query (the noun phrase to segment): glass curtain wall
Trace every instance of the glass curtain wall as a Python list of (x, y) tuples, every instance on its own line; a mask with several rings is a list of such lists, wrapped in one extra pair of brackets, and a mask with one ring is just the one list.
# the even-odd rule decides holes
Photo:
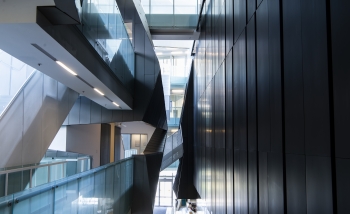
[(0, 49), (0, 117), (3, 112), (8, 105), (17, 93), (34, 71), (35, 69), (31, 67), (5, 52)]
[(82, 24), (79, 28), (104, 61), (111, 69), (121, 82), (126, 86), (131, 93), (133, 89), (134, 71), (134, 51), (131, 40), (125, 26), (118, 7), (115, 0), (84, 0), (82, 8)]

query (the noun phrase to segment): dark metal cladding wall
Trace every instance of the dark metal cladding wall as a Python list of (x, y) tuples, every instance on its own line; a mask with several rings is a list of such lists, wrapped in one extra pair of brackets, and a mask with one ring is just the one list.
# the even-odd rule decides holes
[(192, 68), (186, 90), (181, 120), (180, 122), (181, 126), (183, 143), (183, 155), (180, 161), (180, 166), (178, 169), (175, 183), (173, 188), (177, 197), (183, 199), (195, 199), (200, 198), (193, 182), (194, 178), (194, 148), (193, 139), (194, 128), (193, 115), (193, 91), (194, 87), (193, 80), (193, 70)]
[(152, 214), (157, 187), (159, 176), (159, 170), (161, 165), (163, 154), (161, 153), (152, 153), (154, 154), (138, 155), (134, 155), (134, 166), (133, 187), (131, 199), (132, 204), (131, 213), (136, 214)]
[(350, 92), (349, 51), (350, 24), (349, 1), (343, 0), (206, 0), (199, 29), (201, 33), (194, 61), (194, 112), (193, 116), (194, 126), (194, 184), (202, 199), (206, 200), (209, 212), (217, 213), (349, 213), (349, 182), (350, 152), (348, 131), (350, 127)]

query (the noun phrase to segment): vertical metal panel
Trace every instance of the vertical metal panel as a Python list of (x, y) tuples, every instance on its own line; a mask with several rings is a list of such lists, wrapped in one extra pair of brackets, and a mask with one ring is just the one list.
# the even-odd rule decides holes
[(226, 61), (225, 84), (226, 88), (225, 89), (225, 97), (226, 95), (225, 108), (226, 127), (225, 129), (226, 139), (226, 143), (225, 148), (228, 149), (233, 149), (233, 64), (232, 51), (230, 51), (226, 58), (225, 63)]
[(91, 100), (85, 97), (80, 97), (80, 104), (79, 119), (79, 123), (82, 124), (89, 124), (91, 119), (90, 110), (91, 112)]
[(112, 111), (103, 107), (101, 107), (102, 111), (101, 113), (102, 115), (102, 121), (100, 122), (108, 123), (112, 121)]
[(247, 0), (247, 20), (249, 21), (252, 17), (253, 16), (256, 9), (256, 0)]
[(304, 146), (305, 142), (304, 139), (305, 135), (304, 130), (305, 130), (304, 121), (304, 107), (303, 84), (302, 54), (301, 20), (300, 0), (283, 0), (283, 12), (284, 56), (284, 75), (285, 119), (285, 136), (286, 152), (296, 154), (305, 154)]
[(286, 190), (285, 195), (287, 199), (287, 209), (288, 213), (296, 213), (305, 214), (307, 213), (306, 202), (306, 171), (305, 166), (306, 168), (305, 156), (303, 155), (286, 154)]
[(285, 212), (284, 211), (284, 190), (283, 185), (284, 187), (283, 180), (283, 158), (281, 153), (276, 153), (270, 152), (272, 153), (268, 153), (268, 201), (269, 213), (273, 213), (277, 214)]
[(346, 158), (350, 158), (349, 136), (350, 122), (350, 97), (348, 93), (350, 90), (350, 72), (348, 72), (349, 62), (348, 54), (347, 54), (350, 47), (350, 42), (348, 38), (350, 37), (350, 29), (345, 26), (350, 26), (350, 21), (348, 8), (350, 7), (349, 1), (343, 0), (332, 0), (330, 3), (331, 14), (332, 46), (332, 60), (333, 70), (334, 112), (335, 134), (335, 141), (336, 157)]
[(232, 148), (226, 148), (226, 191), (226, 209), (227, 213), (234, 213), (234, 171), (233, 156), (234, 156)]
[(219, 70), (215, 76), (215, 107), (215, 113), (214, 117), (215, 123), (215, 133), (214, 131), (215, 137), (215, 148), (225, 148), (225, 134), (223, 130), (225, 129), (225, 65), (223, 64), (219, 69)]
[(256, 0), (257, 4), (257, 6), (258, 8), (263, 0)]
[(266, 152), (270, 151), (270, 134), (271, 130), (270, 123), (270, 99), (269, 94), (270, 90), (269, 58), (268, 35), (268, 5), (266, 0), (261, 4), (256, 12), (256, 22), (257, 62), (257, 91), (258, 113), (258, 150)]
[(259, 169), (258, 168), (259, 175), (258, 173), (259, 181), (259, 213), (262, 214), (267, 214), (269, 213), (268, 200), (269, 195), (268, 194), (268, 154), (265, 152), (259, 152), (258, 154), (259, 158), (258, 156), (259, 165), (258, 163)]
[(338, 213), (350, 213), (349, 199), (348, 195), (350, 190), (350, 182), (349, 184), (350, 176), (350, 170), (349, 172), (350, 164), (350, 160), (348, 159), (343, 159), (337, 158), (336, 161), (336, 165), (337, 181), (336, 179), (337, 185), (337, 205)]
[(237, 0), (233, 2), (234, 16), (234, 42), (237, 41), (240, 35), (244, 29), (246, 24), (246, 4), (247, 4), (246, 0)]
[(258, 212), (258, 185), (258, 168), (257, 151), (249, 151), (248, 154), (248, 197), (249, 213), (252, 214), (257, 214)]
[(240, 36), (233, 48), (233, 96), (234, 112), (233, 116), (234, 120), (233, 124), (234, 126), (234, 148), (236, 149), (247, 150), (247, 116), (246, 93), (246, 46), (245, 31)]
[(91, 102), (91, 123), (101, 123), (101, 106), (95, 103), (96, 102)]
[(233, 46), (233, 9), (233, 1), (231, 0), (226, 0), (226, 4), (225, 9), (226, 9), (226, 13), (225, 18), (226, 16), (226, 26), (225, 24), (226, 32), (226, 54), (227, 56), (230, 50)]
[(332, 193), (332, 188), (331, 165), (331, 161), (329, 157), (311, 156), (306, 156), (306, 184), (307, 206), (307, 213), (316, 214), (327, 214), (333, 212)]
[(301, 1), (302, 33), (303, 55), (304, 98), (305, 124), (305, 146), (306, 154), (311, 155), (330, 155), (330, 133), (328, 85), (328, 74), (327, 41), (326, 16), (326, 4), (325, 0), (320, 1), (314, 0), (309, 1)]
[(248, 146), (248, 150), (257, 150), (257, 113), (256, 115), (257, 106), (256, 97), (257, 99), (256, 88), (256, 45), (255, 38), (256, 40), (255, 31), (255, 14), (249, 22), (247, 26), (247, 84), (247, 118)]
[(79, 124), (80, 108), (81, 97), (79, 97), (75, 102), (73, 106), (73, 107), (69, 113), (68, 118), (70, 126), (71, 125), (75, 124)]
[(268, 37), (269, 73), (270, 83), (269, 87), (270, 91), (269, 93), (270, 99), (270, 121), (271, 134), (271, 152), (282, 152), (282, 103), (281, 66), (281, 58), (280, 35), (280, 25), (279, 0), (268, 0)]

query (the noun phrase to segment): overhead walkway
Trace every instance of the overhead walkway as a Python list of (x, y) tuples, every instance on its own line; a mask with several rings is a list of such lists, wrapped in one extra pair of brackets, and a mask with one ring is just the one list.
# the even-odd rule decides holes
[(199, 38), (199, 34), (196, 30), (200, 12), (202, 0), (180, 0), (172, 1), (150, 0), (141, 0), (141, 5), (145, 14), (152, 37), (155, 40), (196, 40)]

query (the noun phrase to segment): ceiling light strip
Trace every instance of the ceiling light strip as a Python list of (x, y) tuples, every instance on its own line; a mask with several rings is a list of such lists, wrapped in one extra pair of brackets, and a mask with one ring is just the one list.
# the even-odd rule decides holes
[(100, 89), (94, 88), (94, 90), (102, 96), (104, 96), (104, 93), (99, 90)]
[(33, 46), (44, 54), (48, 57), (54, 61), (63, 68), (70, 73), (75, 76), (80, 80), (96, 91), (98, 93), (103, 96), (113, 104), (121, 109), (121, 107), (115, 102), (109, 98), (103, 93), (98, 89), (94, 87), (82, 78), (81, 77), (76, 74), (78, 73), (76, 73), (63, 63), (58, 60), (42, 48), (38, 45), (34, 43), (30, 45), (32, 45)]
[(57, 60), (56, 63), (62, 67), (63, 68), (70, 73), (75, 76), (77, 76), (77, 73), (76, 73), (68, 67), (63, 63)]

